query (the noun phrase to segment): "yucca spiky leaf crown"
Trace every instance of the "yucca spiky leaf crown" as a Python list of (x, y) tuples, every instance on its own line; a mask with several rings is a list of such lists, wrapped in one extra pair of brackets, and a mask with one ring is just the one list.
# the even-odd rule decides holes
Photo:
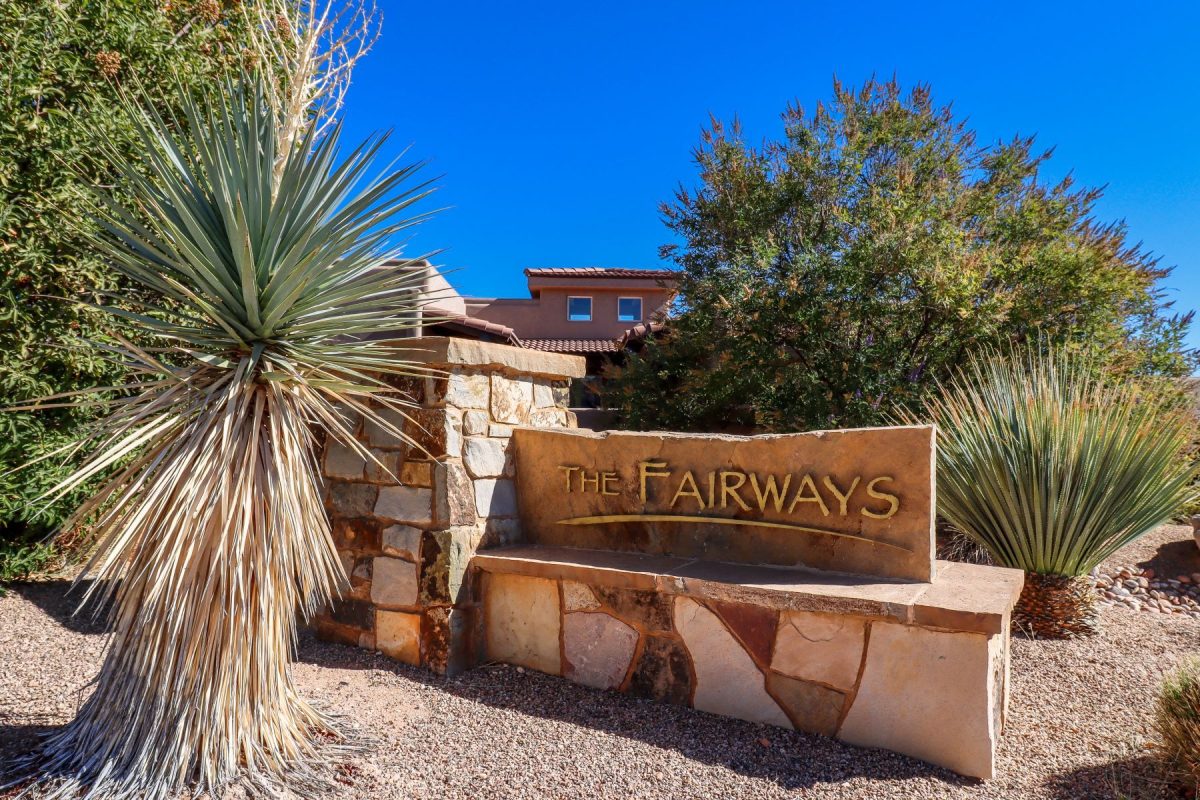
[(99, 542), (86, 573), (97, 578), (91, 588), (111, 597), (114, 634), (94, 690), (72, 723), (50, 734), (29, 773), (55, 798), (171, 797), (188, 786), (218, 796), (241, 775), (257, 794), (276, 796), (285, 784), (310, 797), (332, 785), (323, 764), (336, 725), (300, 698), (286, 667), (296, 644), (296, 611), (309, 615), (328, 604), (346, 576), (332, 539), (317, 462), (323, 432), (371, 457), (353, 435), (357, 417), (405, 439), (387, 409), (402, 411), (408, 401), (386, 382), (387, 374), (424, 374), (423, 366), (405, 361), (401, 334), (418, 324), (424, 266), (393, 266), (395, 235), (416, 222), (401, 215), (428, 187), (402, 188), (414, 167), (367, 178), (378, 139), (337, 158), (337, 131), (317, 142), (312, 131), (281, 161), (275, 149), (280, 123), (255, 77), (184, 102), (185, 117), (172, 126), (130, 101), (145, 148), (144, 164), (131, 164), (110, 153), (131, 206), (105, 199), (98, 212), (103, 228), (92, 243), (151, 300), (131, 297), (105, 309), (142, 329), (136, 343), (117, 336), (95, 345), (130, 371), (127, 383), (57, 403), (108, 402), (109, 410), (75, 450), (87, 453), (74, 472), (51, 492), (62, 494), (103, 475), (102, 487), (66, 522), (69, 527), (91, 520)]
[(177, 141), (166, 122), (149, 111), (134, 118), (146, 152), (144, 164), (116, 163), (122, 183), (135, 199), (137, 211), (106, 201), (101, 221), (115, 238), (97, 241), (117, 270), (173, 302), (171, 315), (134, 317), (151, 331), (187, 346), (210, 353), (249, 352), (257, 346), (278, 356), (287, 353), (299, 364), (369, 368), (380, 366), (368, 347), (346, 347), (344, 338), (402, 327), (414, 310), (415, 291), (425, 276), (420, 270), (383, 267), (394, 253), (396, 235), (424, 217), (399, 218), (399, 213), (429, 193), (428, 183), (401, 189), (420, 165), (409, 166), (368, 179), (367, 172), (386, 137), (377, 137), (353, 149), (344, 159), (338, 159), (339, 126), (316, 143), (312, 129), (289, 155), (276, 181), (275, 114), (252, 78), (225, 85), (223, 95), (184, 102), (186, 136)]
[[(985, 352), (977, 355), (929, 401), (926, 412), (938, 426), (937, 506), (941, 516), (986, 548), (998, 563), (1032, 572), (1072, 576), (1086, 573), (1117, 550), (1178, 513), (1189, 498), (1196, 465), (1182, 456), (1194, 435), (1195, 419), (1172, 392), (1152, 391), (1136, 383), (1104, 377), (1095, 356), (1035, 345), (1007, 353)], [(926, 415), (906, 414), (909, 421)]]

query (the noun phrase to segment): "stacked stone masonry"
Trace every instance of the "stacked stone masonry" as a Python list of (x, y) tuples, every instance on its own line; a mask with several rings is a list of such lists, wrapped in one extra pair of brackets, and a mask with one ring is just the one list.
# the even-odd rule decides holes
[(360, 418), (355, 425), (356, 436), (374, 458), (367, 459), (350, 447), (330, 442), (323, 455), (322, 464), (335, 544), (349, 580), (349, 592), (316, 622), (317, 633), (326, 638), (380, 651), (400, 661), (442, 672), (462, 670), (476, 660), (471, 633), (477, 611), (466, 567), (477, 550), (519, 541), (510, 439), (514, 426), (563, 427), (575, 425), (567, 406), (569, 378), (582, 373), (581, 359), (543, 354), (534, 362), (517, 350), (461, 340), (414, 340), (414, 359), (423, 358), (435, 375), (390, 380), (415, 407), (405, 416), (384, 409), (380, 415), (405, 438)]

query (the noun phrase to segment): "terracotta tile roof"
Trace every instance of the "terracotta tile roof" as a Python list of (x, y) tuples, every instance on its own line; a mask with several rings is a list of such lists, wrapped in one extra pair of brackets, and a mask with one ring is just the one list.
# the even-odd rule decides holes
[(558, 267), (556, 268), (528, 268), (524, 270), (525, 277), (542, 277), (546, 278), (563, 277), (612, 278), (634, 278), (673, 279), (678, 277), (677, 271), (666, 269), (646, 269), (591, 267)]
[(427, 316), (425, 321), (427, 325), (438, 325), (452, 328), (456, 327), (497, 337), (514, 346), (524, 346), (511, 327), (506, 326), (479, 318), (456, 314), (431, 306), (427, 306), (423, 309)]
[(644, 340), (648, 335), (660, 332), (666, 326), (661, 322), (654, 321), (640, 323), (627, 330), (615, 339), (618, 347), (622, 349), (632, 342)]
[(523, 340), (523, 347), (551, 352), (566, 353), (612, 353), (620, 350), (615, 339), (594, 338), (590, 339), (570, 339), (541, 338)]

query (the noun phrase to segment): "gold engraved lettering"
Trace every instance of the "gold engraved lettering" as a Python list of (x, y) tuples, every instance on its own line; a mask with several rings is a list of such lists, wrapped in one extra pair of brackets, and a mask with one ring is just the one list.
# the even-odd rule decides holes
[[(690, 470), (685, 472), (681, 481), (678, 489), (670, 504), (670, 508), (674, 508), (679, 499), (684, 496), (690, 496), (695, 498), (700, 510), (705, 510), (706, 507), (703, 498), (694, 478), (693, 474)], [(689, 485), (691, 489), (685, 490)]]
[(877, 519), (887, 519), (896, 514), (900, 505), (900, 501), (898, 497), (891, 494), (875, 491), (875, 485), (883, 481), (892, 481), (895, 479), (887, 475), (872, 479), (867, 485), (866, 490), (869, 496), (876, 499), (887, 500), (890, 506), (888, 511), (883, 513), (875, 512), (863, 507), (860, 512), (865, 516)]
[(609, 483), (618, 481), (618, 475), (614, 472), (606, 472), (600, 473), (600, 494), (608, 496), (615, 496), (619, 494), (619, 491), (609, 491)]
[[(789, 514), (795, 511), (797, 505), (802, 502), (808, 502), (817, 503), (824, 517), (830, 513), (816, 487), (811, 475), (806, 473), (801, 480), (791, 504), (788, 509)], [(802, 494), (806, 488), (812, 493), (809, 497)]]
[(573, 466), (561, 465), (558, 468), (564, 472), (565, 484), (565, 490), (568, 494), (572, 491), (571, 486), (571, 477), (574, 472), (581, 468)]
[(782, 507), (789, 488), (792, 475), (785, 473), (781, 488), (777, 485), (775, 475), (767, 475), (764, 487), (760, 488), (757, 474), (750, 473), (751, 486), (757, 498), (759, 511), (765, 512), (768, 500), (773, 504), (776, 512), (782, 511)]
[[(746, 511), (751, 511), (750, 506), (746, 504), (737, 492), (738, 489), (745, 484), (747, 478), (746, 474), (739, 471), (720, 471), (721, 498), (720, 505), (726, 509), (728, 498), (732, 497), (741, 508)], [(736, 478), (737, 482), (731, 486), (730, 481), (731, 478)]]
[(599, 473), (596, 471), (590, 479), (587, 475), (586, 471), (581, 469), (580, 474), (580, 489), (583, 493), (588, 491), (588, 484), (591, 484), (591, 492), (595, 493), (599, 493)]
[(861, 476), (856, 476), (851, 484), (849, 489), (843, 494), (839, 489), (831, 477), (827, 475), (823, 479), (824, 484), (838, 500), (840, 509), (840, 516), (847, 516), (847, 506), (848, 500), (861, 480)]
[(647, 492), (646, 490), (647, 478), (654, 477), (669, 477), (670, 471), (666, 469), (667, 462), (644, 461), (639, 463), (640, 499), (644, 504), (647, 500)]

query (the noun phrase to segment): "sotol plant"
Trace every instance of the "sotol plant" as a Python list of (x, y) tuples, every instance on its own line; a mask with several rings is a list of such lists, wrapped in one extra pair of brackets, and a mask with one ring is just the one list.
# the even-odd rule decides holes
[(383, 407), (403, 411), (405, 401), (384, 379), (421, 371), (405, 360), (400, 337), (413, 323), (424, 271), (391, 266), (397, 234), (417, 221), (403, 213), (429, 191), (425, 185), (407, 188), (415, 166), (369, 177), (378, 139), (339, 155), (337, 129), (318, 139), (313, 126), (280, 152), (280, 119), (261, 78), (247, 78), (183, 103), (186, 118), (169, 125), (134, 102), (130, 109), (144, 144), (144, 164), (129, 163), (111, 153), (134, 207), (105, 200), (97, 211), (107, 232), (90, 243), (150, 298), (139, 311), (106, 309), (142, 327), (153, 347), (117, 339), (97, 345), (132, 376), (126, 384), (48, 403), (107, 403), (108, 414), (73, 451), (84, 455), (81, 467), (55, 489), (59, 495), (111, 470), (103, 489), (76, 511), (68, 526), (92, 519), (101, 543), (87, 570), (114, 603), (113, 636), (93, 693), (70, 724), (51, 734), (23, 772), (51, 797), (166, 797), (186, 787), (217, 794), (239, 779), (270, 795), (286, 783), (308, 797), (325, 778), (323, 748), (340, 746), (332, 722), (301, 699), (289, 676), (288, 663), (295, 646), (297, 612), (309, 615), (328, 601), (343, 577), (323, 508), (315, 461), (320, 431), (366, 454), (351, 434), (349, 419), (361, 414), (394, 435), (404, 435), (377, 412)]
[(1200, 795), (1200, 660), (1193, 659), (1164, 681), (1156, 706), (1155, 726), (1159, 739), (1160, 753), (1170, 775), (1190, 789), (1195, 794)]
[(1171, 517), (1188, 501), (1195, 465), (1181, 457), (1192, 437), (1194, 420), (1172, 392), (1152, 392), (1133, 382), (1105, 380), (1095, 359), (1058, 349), (1032, 347), (1005, 354), (986, 352), (971, 359), (928, 403), (924, 414), (904, 414), (909, 422), (928, 415), (938, 426), (937, 506), (940, 515), (985, 548), (998, 565), (1023, 569), (1028, 575), (1015, 618), (1043, 635), (1066, 636), (1089, 632), (1094, 626), (1094, 600), (1084, 575), (1113, 553)]

